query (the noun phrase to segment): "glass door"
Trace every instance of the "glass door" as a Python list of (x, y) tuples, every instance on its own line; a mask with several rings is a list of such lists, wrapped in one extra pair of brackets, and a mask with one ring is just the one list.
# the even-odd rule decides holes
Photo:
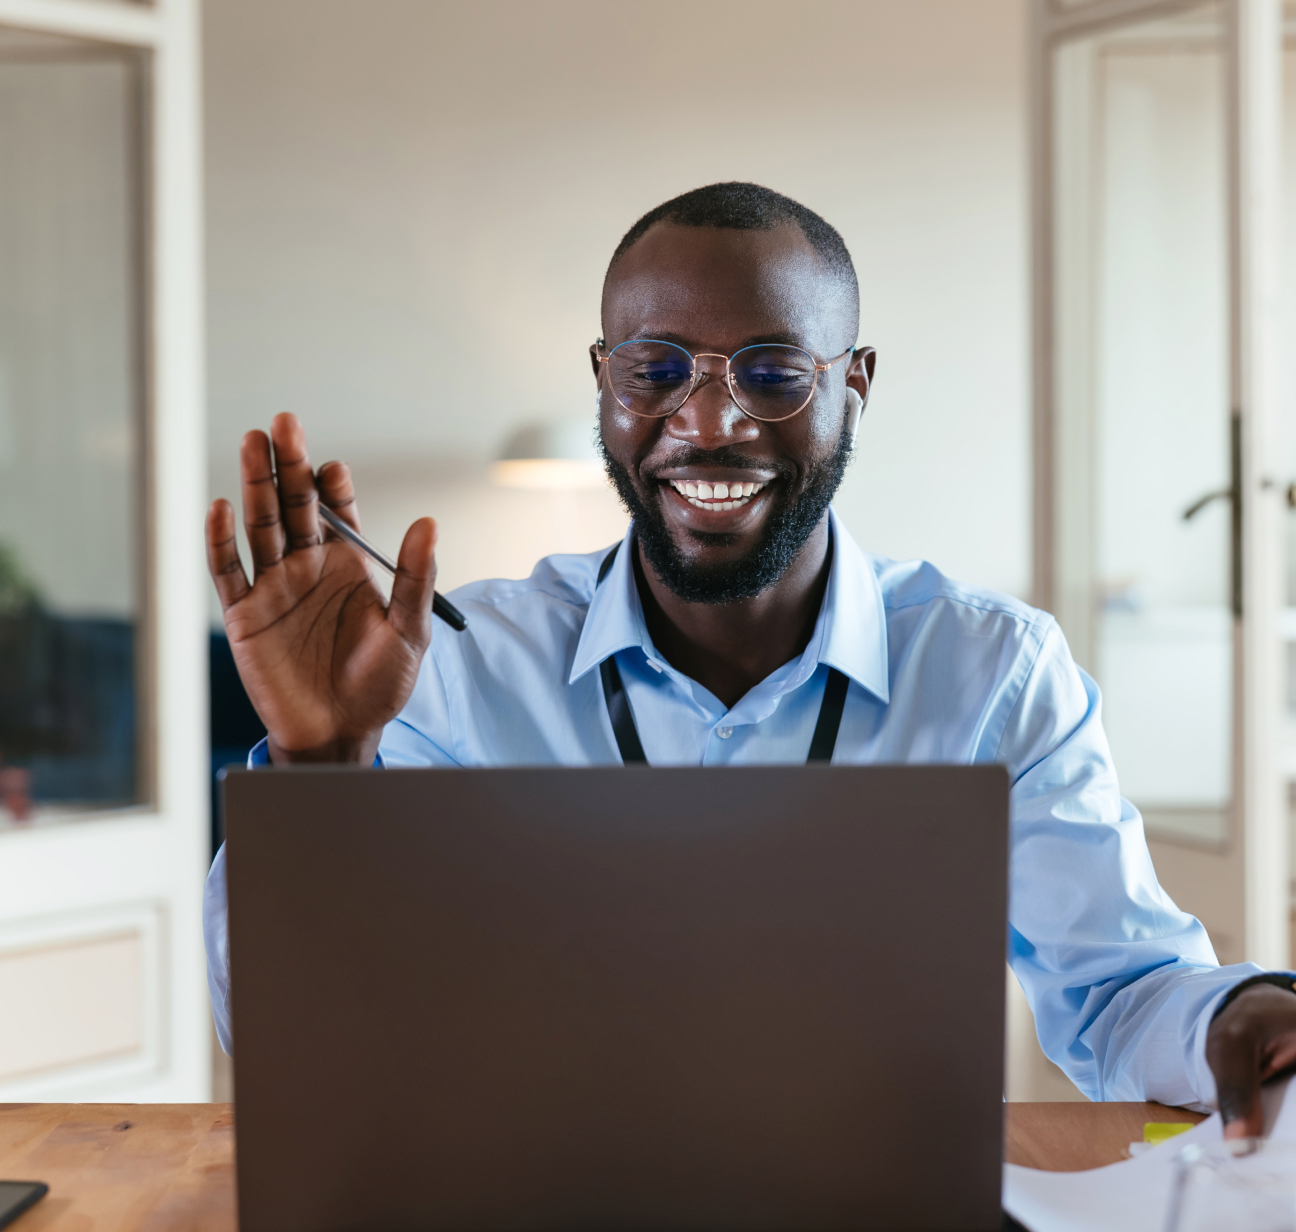
[(79, 39), (0, 28), (0, 432), (0, 827), (44, 826), (145, 802), (152, 796), (146, 742), (148, 691), (141, 690), (144, 575), (142, 176), (141, 123), (144, 63), (136, 49), (88, 45)]
[(1103, 716), (1124, 793), (1139, 807), (1148, 830), (1219, 845), (1228, 839), (1233, 788), (1233, 541), (1238, 515), (1231, 479), (1236, 440), (1229, 408), (1228, 199), (1225, 18), (1221, 3), (1068, 39), (1055, 50), (1056, 417), (1059, 449), (1054, 474), (1062, 543), (1056, 557), (1057, 611), (1077, 659), (1103, 687)]
[(0, 0), (0, 1100), (193, 1101), (210, 1096), (210, 1032), (200, 921), (202, 885), (207, 863), (206, 612), (201, 536), (204, 488), (197, 0), (69, 5), (58, 0)]
[(1270, 230), (1278, 152), (1270, 129), (1279, 98), (1271, 88), (1281, 52), (1281, 13), (1277, 1), (1038, 3), (1036, 7), (1035, 257), (1036, 601), (1056, 614), (1078, 662), (1095, 677), (1122, 792), (1141, 810), (1162, 884), (1208, 926), (1222, 961), (1286, 962), (1286, 842), (1277, 751), (1279, 493), (1273, 479), (1271, 293), (1258, 274), (1273, 257)]
[[(1282, 624), (1287, 666), (1285, 694), (1283, 769), (1291, 794), (1293, 822), (1296, 826), (1296, 346), (1288, 345), (1280, 351), (1281, 434), (1286, 460), (1283, 478), (1287, 486), (1285, 601)], [(1280, 336), (1288, 340), (1296, 338), (1296, 0), (1287, 0), (1284, 6), (1283, 111), (1283, 181), (1281, 293), (1282, 310)], [(1293, 899), (1296, 903), (1296, 843), (1293, 844)]]

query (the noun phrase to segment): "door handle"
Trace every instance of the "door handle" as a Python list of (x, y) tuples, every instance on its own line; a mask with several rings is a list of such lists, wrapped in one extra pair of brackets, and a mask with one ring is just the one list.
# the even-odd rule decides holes
[[(1230, 431), (1230, 486), (1204, 494), (1183, 511), (1182, 519), (1189, 522), (1203, 509), (1216, 500), (1228, 500), (1230, 505), (1230, 562), (1231, 606), (1234, 617), (1241, 619), (1243, 587), (1242, 562), (1243, 548), (1242, 535), (1241, 416), (1236, 409), (1231, 416)], [(1296, 509), (1296, 482), (1287, 489), (1288, 504)]]
[[(1208, 505), (1218, 499), (1233, 500), (1233, 489), (1230, 487), (1205, 494), (1184, 510), (1182, 517), (1184, 521), (1189, 521)], [(1289, 488), (1288, 497), (1289, 503), (1296, 507), (1296, 482)]]

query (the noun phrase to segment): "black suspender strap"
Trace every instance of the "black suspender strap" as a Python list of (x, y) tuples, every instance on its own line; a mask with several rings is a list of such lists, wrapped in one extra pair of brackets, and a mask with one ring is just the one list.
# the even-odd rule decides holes
[[(647, 763), (628, 698), (614, 656), (610, 656), (599, 665), (607, 711), (622, 760), (625, 765)], [(849, 678), (837, 669), (830, 667), (820, 711), (806, 763), (832, 761), (849, 685)], [(597, 575), (596, 586), (602, 583), (611, 569), (620, 545), (616, 544), (602, 561)]]
[[(614, 656), (610, 656), (599, 664), (606, 706), (623, 764), (647, 764), (628, 699)], [(597, 576), (596, 587), (605, 579), (613, 564), (619, 548), (619, 543), (614, 546), (601, 563)]]
[(837, 669), (830, 667), (820, 711), (807, 758), (807, 764), (815, 762), (831, 762), (834, 752), (850, 679)]
[(623, 764), (648, 764), (642, 747), (635, 722), (614, 656), (610, 656), (600, 663), (600, 669), (606, 706)]

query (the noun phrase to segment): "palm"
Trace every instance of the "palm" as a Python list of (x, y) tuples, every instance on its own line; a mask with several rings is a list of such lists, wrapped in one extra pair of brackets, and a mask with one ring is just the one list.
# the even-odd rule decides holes
[(262, 719), (284, 748), (314, 748), (340, 737), (361, 735), (391, 720), (403, 704), (417, 673), (421, 648), (408, 646), (388, 625), (383, 597), (372, 582), (362, 559), (348, 545), (332, 542), (292, 553), (278, 566), (258, 576), (250, 592), (224, 615), (232, 653), (249, 694), (258, 699)]
[[(376, 741), (376, 733), (399, 712), (412, 690), (430, 634), (431, 526), (416, 522), (402, 547), (401, 566), (390, 606), (372, 581), (366, 561), (349, 545), (334, 538), (321, 543), (315, 504), (315, 476), (310, 470), (299, 425), (291, 416), (280, 416), (273, 428), (278, 475), (270, 479), (268, 445), (261, 433), (248, 434), (243, 453), (245, 515), (255, 568), (254, 581), (249, 587), (233, 544), (232, 510), (226, 501), (214, 504), (208, 526), (209, 554), (234, 659), (247, 692), (270, 734), (272, 746), (287, 754), (357, 748)], [(320, 480), (322, 497), (355, 525), (354, 503), (345, 467), (322, 469)], [(422, 546), (428, 559), (426, 568), (409, 568)]]

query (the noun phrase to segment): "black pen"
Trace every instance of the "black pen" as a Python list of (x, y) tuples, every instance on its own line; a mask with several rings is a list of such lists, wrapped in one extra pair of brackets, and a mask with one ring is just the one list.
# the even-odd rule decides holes
[[(321, 501), (318, 505), (319, 515), (334, 532), (367, 555), (394, 577), (398, 569), (395, 564)], [(434, 592), (432, 612), (458, 632), (464, 631), (468, 625), (466, 619), (458, 609), (438, 593)]]

